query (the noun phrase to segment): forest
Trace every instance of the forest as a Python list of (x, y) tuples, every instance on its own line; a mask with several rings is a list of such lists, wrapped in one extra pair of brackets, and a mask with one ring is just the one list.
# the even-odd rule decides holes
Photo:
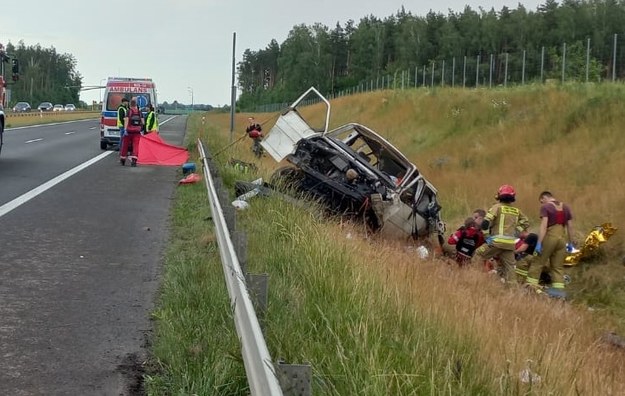
[[(44, 101), (55, 103), (79, 103), (79, 95), (82, 85), (82, 78), (77, 69), (77, 62), (73, 55), (65, 53), (59, 54), (54, 47), (44, 48), (39, 45), (27, 46), (21, 40), (16, 46), (9, 42), (6, 47), (6, 56), (7, 60), (4, 64), (4, 72), (7, 88), (11, 90), (11, 95), (8, 102), (10, 106), (19, 101), (29, 102), (33, 107)], [(19, 63), (19, 71), (17, 80), (13, 80), (12, 65), (8, 60), (17, 59)]]
[(237, 68), (240, 95), (237, 106), (241, 109), (250, 109), (261, 104), (289, 102), (312, 85), (329, 97), (357, 87), (376, 87), (401, 84), (409, 86), (442, 85), (459, 85), (470, 87), (544, 82), (550, 80), (598, 82), (622, 79), (625, 75), (625, 0), (547, 0), (535, 10), (528, 10), (521, 3), (514, 9), (503, 6), (500, 10), (465, 7), (461, 12), (450, 10), (446, 14), (431, 11), (425, 16), (414, 15), (403, 7), (396, 14), (383, 18), (371, 15), (361, 18), (358, 23), (352, 20), (329, 27), (319, 23), (309, 26), (302, 24), (293, 27), (284, 42), (278, 43), (274, 38), (263, 50), (246, 49)]

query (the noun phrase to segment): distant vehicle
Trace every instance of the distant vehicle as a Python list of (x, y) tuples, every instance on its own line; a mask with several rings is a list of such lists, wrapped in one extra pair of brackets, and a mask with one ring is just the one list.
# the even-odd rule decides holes
[(65, 107), (65, 111), (72, 111), (76, 110), (76, 108), (74, 104), (66, 104)]
[[(446, 224), (442, 221), (436, 188), (420, 173), (416, 166), (388, 141), (371, 129), (358, 123), (349, 123), (329, 130), (330, 104), (315, 88), (311, 87), (282, 113), (273, 127), (260, 144), (279, 163), (285, 159), (291, 164), (277, 169), (272, 176), (272, 186), (288, 186), (287, 191), (296, 191), (301, 195), (321, 201), (331, 213), (356, 219), (363, 219), (370, 230), (392, 237), (409, 237), (430, 243), (432, 247), (442, 246)], [(319, 128), (312, 128), (296, 107), (310, 94), (315, 94), (326, 107), (325, 124)]]
[(64, 111), (65, 109), (63, 105), (61, 104), (55, 104), (53, 107), (53, 111)]
[(1, 104), (0, 105), (0, 152), (1, 154), (3, 143), (3, 136), (5, 121), (5, 115), (4, 110)]
[(31, 107), (29, 103), (27, 102), (19, 102), (12, 108), (13, 112), (27, 112), (31, 111)]
[(40, 111), (51, 111), (53, 110), (53, 106), (51, 102), (43, 102), (36, 108)]
[(144, 116), (147, 114), (147, 108), (151, 103), (156, 109), (157, 105), (156, 89), (155, 84), (152, 79), (146, 78), (109, 77), (106, 86), (103, 98), (101, 119), (100, 126), (100, 148), (105, 151), (109, 145), (118, 145), (120, 141), (120, 131), (117, 125), (117, 110), (121, 103), (122, 98), (131, 99), (135, 99)]

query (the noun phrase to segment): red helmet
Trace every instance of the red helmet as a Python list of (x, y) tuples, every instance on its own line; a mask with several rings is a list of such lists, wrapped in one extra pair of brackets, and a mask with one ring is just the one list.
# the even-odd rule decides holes
[(515, 197), (516, 193), (513, 187), (510, 185), (505, 184), (499, 187), (497, 194), (498, 197), (503, 196), (509, 196), (513, 198)]

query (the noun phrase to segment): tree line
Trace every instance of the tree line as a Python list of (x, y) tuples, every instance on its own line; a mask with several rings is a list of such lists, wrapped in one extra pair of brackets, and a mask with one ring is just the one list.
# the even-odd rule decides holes
[(373, 82), (404, 71), (414, 71), (413, 81), (416, 86), (416, 77), (421, 70), (425, 81), (426, 68), (431, 68), (432, 78), (437, 64), (438, 78), (445, 79), (445, 59), (449, 70), (453, 59), (456, 74), (467, 65), (467, 58), (476, 72), (489, 73), (496, 84), (501, 84), (512, 78), (514, 74), (544, 79), (559, 77), (566, 62), (568, 79), (598, 81), (614, 75), (619, 78), (625, 77), (625, 66), (618, 69), (614, 65), (623, 65), (625, 56), (625, 0), (563, 0), (560, 5), (556, 0), (547, 0), (534, 11), (528, 10), (520, 3), (516, 9), (502, 7), (500, 11), (479, 9), (475, 10), (467, 5), (461, 13), (450, 10), (446, 14), (430, 11), (426, 16), (415, 16), (403, 7), (394, 15), (381, 19), (372, 15), (364, 17), (356, 24), (352, 19), (342, 25), (338, 21), (333, 29), (319, 23), (311, 25), (295, 25), (281, 45), (274, 38), (265, 49), (254, 51), (246, 48), (237, 68), (239, 90), (238, 108), (245, 109), (267, 103), (290, 102), (312, 85), (331, 96), (369, 81)]
[[(26, 46), (23, 41), (19, 41), (17, 47), (9, 42), (6, 47), (6, 55), (19, 60), (19, 77), (18, 81), (12, 81), (12, 76), (7, 76), (8, 83), (7, 88), (11, 90), (9, 107), (19, 101), (29, 102), (33, 107), (44, 101), (61, 104), (74, 103), (79, 104), (79, 94), (82, 84), (82, 77), (76, 68), (77, 62), (73, 55), (65, 53), (59, 54), (54, 47), (48, 48), (42, 48), (39, 44), (32, 46)], [(7, 73), (7, 67), (5, 63), (5, 77)]]

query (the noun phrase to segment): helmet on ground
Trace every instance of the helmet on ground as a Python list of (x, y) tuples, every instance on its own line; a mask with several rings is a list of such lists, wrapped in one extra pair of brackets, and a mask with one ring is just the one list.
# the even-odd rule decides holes
[(510, 185), (505, 184), (500, 186), (497, 192), (496, 199), (500, 200), (504, 199), (505, 200), (511, 200), (511, 202), (513, 202), (515, 198), (516, 193), (514, 189), (511, 185)]

